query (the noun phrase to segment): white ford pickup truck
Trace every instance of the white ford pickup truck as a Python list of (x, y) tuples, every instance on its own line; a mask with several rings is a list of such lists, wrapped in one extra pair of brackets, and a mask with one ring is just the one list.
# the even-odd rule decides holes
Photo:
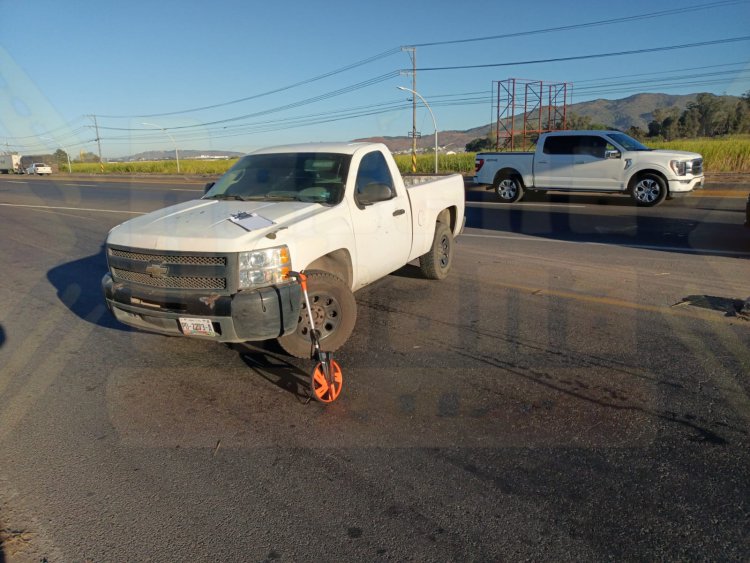
[(613, 131), (558, 131), (541, 134), (534, 153), (511, 152), (477, 153), (475, 160), (475, 183), (492, 188), (501, 202), (510, 203), (519, 201), (527, 190), (532, 191), (610, 192), (628, 194), (641, 206), (656, 206), (666, 198), (686, 195), (694, 189), (702, 187), (704, 180), (702, 155), (696, 153), (667, 150), (652, 150), (624, 133)]
[(106, 242), (107, 271), (101, 283), (108, 308), (119, 321), (136, 328), (168, 335), (182, 335), (224, 342), (240, 342), (276, 339), (290, 355), (308, 357), (311, 347), (308, 316), (298, 283), (286, 279), (289, 270), (307, 271), (311, 306), (323, 351), (334, 351), (346, 341), (356, 324), (356, 303), (353, 292), (417, 259), (426, 278), (443, 279), (451, 268), (455, 238), (464, 223), (464, 185), (460, 174), (432, 178), (407, 187), (397, 167), (386, 146), (375, 143), (318, 143), (262, 149), (243, 157), (213, 184), (208, 184), (203, 197), (134, 218), (110, 230)]

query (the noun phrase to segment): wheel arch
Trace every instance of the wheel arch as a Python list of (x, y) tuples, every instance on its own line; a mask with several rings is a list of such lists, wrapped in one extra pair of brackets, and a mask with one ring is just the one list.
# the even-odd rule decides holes
[(331, 252), (314, 260), (305, 267), (305, 270), (317, 270), (330, 273), (342, 279), (351, 289), (353, 281), (353, 269), (351, 256), (348, 250), (343, 248)]
[(524, 188), (525, 187), (525, 183), (523, 179), (523, 175), (515, 168), (506, 166), (497, 171), (494, 177), (494, 185), (504, 178), (516, 176), (520, 181), (521, 187)]
[(451, 206), (444, 209), (437, 215), (436, 223), (442, 223), (447, 225), (453, 233), (456, 233), (456, 229), (459, 227), (457, 223), (458, 221), (458, 211), (456, 206)]
[(652, 174), (661, 178), (666, 188), (666, 195), (668, 196), (670, 191), (669, 182), (667, 177), (664, 172), (656, 168), (645, 168), (640, 170), (635, 171), (631, 176), (628, 181), (627, 187), (628, 191), (631, 191), (636, 182), (645, 175)]

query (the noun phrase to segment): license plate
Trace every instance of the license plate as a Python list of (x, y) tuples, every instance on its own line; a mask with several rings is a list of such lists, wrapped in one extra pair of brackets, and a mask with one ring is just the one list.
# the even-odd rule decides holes
[(215, 336), (215, 332), (213, 328), (212, 323), (209, 319), (193, 318), (179, 318), (182, 331), (185, 335), (192, 336)]

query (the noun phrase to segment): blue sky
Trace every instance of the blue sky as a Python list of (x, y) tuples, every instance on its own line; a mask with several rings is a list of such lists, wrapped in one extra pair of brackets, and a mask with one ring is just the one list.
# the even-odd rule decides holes
[[(750, 0), (631, 0), (627, 2), (538, 0), (534, 2), (476, 1), (469, 4), (441, 1), (263, 1), (215, 0), (211, 2), (180, 1), (0, 0), (0, 141), (3, 149), (28, 154), (57, 150), (97, 152), (93, 115), (98, 123), (103, 157), (114, 158), (152, 149), (208, 149), (247, 152), (259, 147), (292, 142), (348, 140), (361, 137), (406, 135), (411, 129), (411, 104), (399, 85), (411, 87), (411, 76), (398, 71), (412, 67), (409, 53), (400, 47), (416, 45), (417, 90), (431, 105), (440, 131), (476, 127), (493, 121), (493, 82), (512, 77), (573, 84), (573, 103), (599, 98), (618, 99), (639, 92), (742, 94), (750, 89), (750, 40), (720, 43), (728, 39), (750, 36)], [(619, 56), (539, 63), (533, 61), (666, 47), (713, 41), (713, 45)], [(427, 136), (433, 132), (432, 118), (420, 102), (416, 128)], [(585, 23), (627, 18), (614, 23), (581, 27)], [(472, 65), (504, 65), (522, 62), (527, 64), (444, 69)]]

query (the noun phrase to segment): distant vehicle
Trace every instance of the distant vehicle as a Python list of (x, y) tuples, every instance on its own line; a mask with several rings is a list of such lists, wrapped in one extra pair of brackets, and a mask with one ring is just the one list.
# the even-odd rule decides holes
[(502, 203), (512, 203), (521, 200), (525, 191), (607, 192), (629, 194), (638, 206), (656, 206), (666, 198), (686, 195), (694, 189), (704, 187), (703, 157), (697, 153), (667, 150), (653, 150), (625, 134), (615, 131), (555, 131), (542, 134), (537, 143), (535, 152), (511, 152), (477, 153), (475, 161), (475, 184), (491, 186)]
[(41, 175), (45, 174), (52, 175), (52, 170), (50, 166), (46, 164), (42, 163), (34, 163), (26, 169), (26, 174), (34, 174)]
[(0, 155), (0, 173), (5, 174), (23, 174), (23, 168), (21, 162), (21, 158), (19, 155), (11, 154), (4, 155)]

